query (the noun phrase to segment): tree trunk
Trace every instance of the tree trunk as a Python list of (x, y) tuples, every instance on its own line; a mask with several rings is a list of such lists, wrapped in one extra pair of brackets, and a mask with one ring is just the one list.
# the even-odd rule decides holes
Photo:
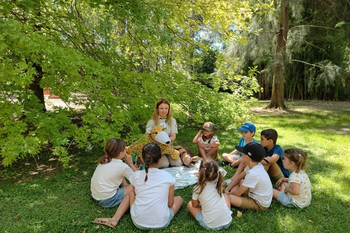
[(36, 70), (36, 74), (34, 74), (34, 81), (29, 85), (29, 89), (32, 90), (39, 100), (42, 105), (42, 109), (45, 113), (46, 111), (46, 109), (44, 97), (43, 88), (40, 87), (40, 82), (43, 76), (43, 74), (42, 67), (39, 65), (35, 63), (34, 62), (33, 66)]
[(286, 107), (284, 101), (284, 58), (286, 47), (288, 31), (288, 20), (289, 4), (289, 0), (281, 0), (281, 10), (279, 31), (277, 33), (277, 44), (276, 49), (274, 69), (273, 80), (271, 100), (267, 108), (280, 108), (285, 109)]

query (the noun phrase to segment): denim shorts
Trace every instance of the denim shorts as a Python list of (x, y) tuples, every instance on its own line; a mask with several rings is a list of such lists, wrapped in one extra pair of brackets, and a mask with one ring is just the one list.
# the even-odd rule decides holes
[(162, 229), (167, 228), (174, 217), (174, 211), (173, 213), (172, 209), (169, 208), (169, 218), (167, 223), (163, 227), (153, 228), (149, 228), (141, 226), (134, 222), (134, 221), (132, 218), (133, 223), (138, 229), (145, 230), (149, 230)]
[(119, 187), (117, 190), (116, 194), (112, 197), (108, 199), (104, 200), (96, 200), (102, 207), (107, 208), (113, 207), (119, 205), (124, 198), (124, 194), (125, 192), (124, 187)]
[(203, 215), (201, 210), (200, 212), (198, 212), (196, 216), (196, 220), (198, 221), (201, 226), (208, 230), (221, 230), (229, 228), (232, 222), (232, 221), (229, 223), (225, 225), (219, 227), (213, 228), (211, 228), (207, 227), (203, 220)]
[[(289, 207), (299, 207), (293, 202), (292, 198), (283, 192), (279, 192), (279, 193), (277, 201), (281, 203), (283, 205)], [(289, 187), (289, 184), (286, 184), (286, 187)]]

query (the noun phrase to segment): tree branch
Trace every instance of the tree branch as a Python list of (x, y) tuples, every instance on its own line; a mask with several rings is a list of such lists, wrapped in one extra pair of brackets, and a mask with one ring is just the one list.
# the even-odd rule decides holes
[(294, 62), (292, 61), (303, 63), (311, 66), (316, 67), (323, 69), (324, 67), (314, 64), (309, 63), (304, 61), (293, 59), (289, 60), (291, 61)]

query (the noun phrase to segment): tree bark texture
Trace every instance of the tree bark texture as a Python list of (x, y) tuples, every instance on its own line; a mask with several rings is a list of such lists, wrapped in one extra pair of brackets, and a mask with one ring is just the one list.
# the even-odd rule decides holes
[(289, 0), (281, 0), (281, 13), (280, 17), (279, 30), (277, 33), (277, 44), (276, 48), (275, 59), (273, 79), (272, 92), (270, 104), (269, 103), (268, 108), (280, 108), (285, 109), (286, 107), (284, 101), (284, 57), (286, 49), (287, 38), (288, 32), (288, 22), (289, 4)]

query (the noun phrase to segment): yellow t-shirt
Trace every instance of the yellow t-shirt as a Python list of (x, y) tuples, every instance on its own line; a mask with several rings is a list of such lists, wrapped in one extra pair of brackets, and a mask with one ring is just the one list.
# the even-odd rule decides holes
[(289, 185), (292, 186), (291, 182), (300, 184), (300, 190), (299, 195), (296, 195), (288, 193), (286, 194), (288, 195), (292, 198), (293, 202), (301, 208), (305, 207), (309, 205), (310, 205), (311, 197), (311, 186), (310, 181), (305, 171), (301, 169), (300, 173), (292, 172), (289, 178)]

